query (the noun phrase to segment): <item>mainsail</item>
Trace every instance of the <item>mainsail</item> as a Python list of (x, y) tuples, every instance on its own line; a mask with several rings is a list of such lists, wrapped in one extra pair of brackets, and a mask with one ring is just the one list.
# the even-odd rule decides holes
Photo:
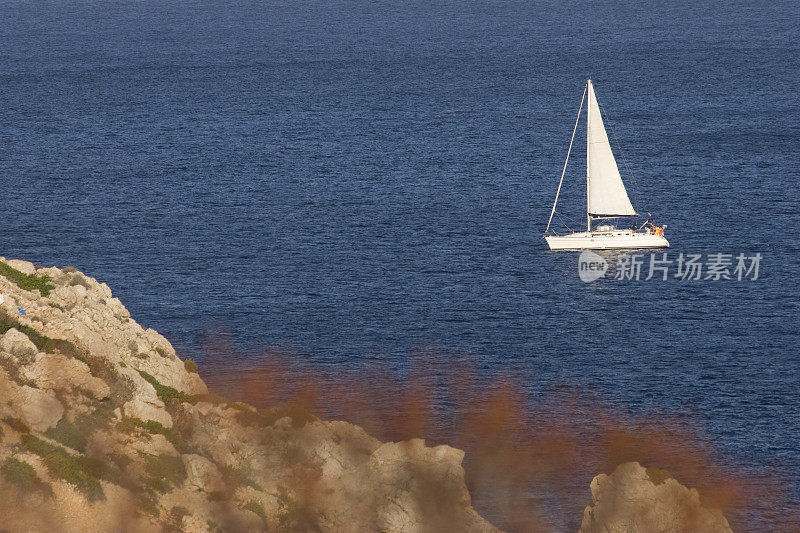
[(589, 216), (618, 216), (635, 215), (636, 212), (630, 201), (620, 175), (603, 123), (591, 80), (588, 80), (587, 145), (587, 200)]

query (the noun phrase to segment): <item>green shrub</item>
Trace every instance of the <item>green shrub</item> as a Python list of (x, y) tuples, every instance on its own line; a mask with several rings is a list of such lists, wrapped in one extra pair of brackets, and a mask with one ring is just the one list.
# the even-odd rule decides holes
[(118, 363), (119, 366), (123, 368), (127, 368), (127, 364), (123, 361), (120, 360)]
[(42, 296), (48, 296), (55, 287), (51, 282), (50, 276), (40, 276), (33, 274), (26, 274), (16, 269), (5, 263), (0, 261), (0, 274), (16, 285), (25, 290), (32, 291), (38, 289)]
[(184, 366), (188, 373), (198, 373), (198, 369), (197, 365), (194, 361), (190, 359), (186, 359), (185, 361), (184, 359)]
[(132, 486), (128, 479), (119, 468), (113, 465), (96, 458), (80, 457), (79, 459), (85, 470), (90, 476), (110, 482), (123, 487), (129, 488)]
[(139, 370), (139, 374), (154, 387), (158, 397), (168, 406), (176, 402), (181, 403), (185, 402), (193, 404), (197, 402), (197, 399), (193, 396), (169, 386), (161, 384), (155, 377), (144, 371)]
[(184, 464), (180, 457), (164, 454), (156, 456), (148, 456), (146, 459), (148, 473), (157, 478), (163, 479), (176, 487), (181, 485), (186, 478), (187, 474)]
[(117, 425), (118, 430), (129, 434), (133, 432), (135, 428), (140, 428), (151, 434), (162, 434), (167, 436), (172, 432), (159, 422), (152, 420), (145, 421), (135, 417), (133, 418), (126, 418), (120, 421)]
[(110, 461), (120, 469), (123, 470), (127, 468), (133, 460), (132, 458), (126, 455), (116, 454), (112, 454), (108, 456)]
[(157, 503), (155, 499), (148, 495), (144, 495), (140, 501), (141, 508), (147, 513), (157, 518), (158, 518), (160, 514), (160, 510)]
[(89, 280), (84, 274), (79, 272), (75, 272), (71, 279), (69, 283), (70, 286), (75, 286), (80, 285), (87, 289), (92, 289), (92, 284)]
[(30, 429), (24, 421), (18, 418), (8, 417), (2, 419), (4, 423), (14, 430), (20, 433), (29, 433)]
[(280, 507), (278, 521), (281, 531), (310, 531), (316, 529), (315, 519), (313, 517), (313, 513), (304, 502), (298, 500), (283, 486), (277, 486), (278, 493), (276, 498)]
[(29, 492), (37, 490), (41, 490), (50, 493), (52, 492), (49, 486), (38, 478), (33, 467), (29, 464), (25, 462), (9, 456), (0, 467), (0, 474), (9, 482), (15, 485), (23, 492)]
[(44, 434), (52, 439), (73, 449), (85, 453), (88, 439), (86, 434), (72, 423), (64, 416), (56, 426), (47, 430)]
[(182, 531), (183, 525), (183, 518), (191, 513), (185, 507), (179, 506), (174, 506), (170, 512), (169, 523), (175, 530)]
[(171, 489), (171, 485), (165, 480), (161, 478), (157, 477), (149, 477), (146, 482), (146, 487), (150, 490), (162, 494), (168, 493)]
[(236, 467), (222, 464), (224, 465), (218, 465), (219, 469), (228, 485), (245, 486), (249, 486), (257, 490), (262, 491), (263, 489), (260, 485), (251, 478), (245, 467), (241, 466)]
[[(41, 457), (50, 474), (73, 485), (91, 502), (104, 500), (105, 496), (98, 479), (102, 478), (112, 481), (109, 477), (116, 477), (108, 471), (109, 467), (100, 461), (80, 456), (74, 456), (68, 453), (64, 448), (49, 443), (29, 434), (25, 434), (22, 438), (23, 445), (31, 452)], [(122, 477), (120, 473), (118, 480)]]
[(242, 509), (250, 511), (256, 514), (262, 518), (266, 522), (267, 518), (266, 513), (263, 507), (259, 502), (251, 500), (246, 504), (242, 508)]
[(136, 429), (140, 429), (145, 432), (148, 437), (154, 434), (161, 434), (178, 449), (181, 449), (183, 445), (182, 439), (178, 436), (176, 432), (163, 426), (160, 422), (149, 420), (145, 421), (138, 418), (126, 418), (117, 423), (116, 429), (127, 434), (133, 434)]
[(89, 413), (83, 413), (77, 416), (74, 425), (81, 429), (88, 435), (95, 430), (100, 429), (108, 429), (112, 420), (116, 418), (114, 411), (115, 407), (113, 403), (110, 399), (105, 399), (94, 403), (96, 409)]

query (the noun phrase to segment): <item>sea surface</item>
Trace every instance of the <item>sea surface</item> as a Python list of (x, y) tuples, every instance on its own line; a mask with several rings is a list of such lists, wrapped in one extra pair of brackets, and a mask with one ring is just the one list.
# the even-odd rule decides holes
[[(560, 384), (592, 391), (611, 407), (627, 413), (667, 412), (692, 416), (721, 455), (740, 466), (779, 465), (792, 483), (796, 505), (800, 488), (799, 234), (800, 12), (797, 2), (587, 2), (457, 1), (397, 3), (380, 1), (218, 2), (172, 0), (43, 2), (4, 0), (0, 5), (0, 255), (48, 265), (72, 265), (109, 284), (137, 321), (166, 335), (185, 356), (203, 361), (203, 340), (212, 331), (226, 330), (245, 354), (278, 348), (306, 365), (332, 372), (377, 366), (402, 374), (414, 353), (468, 356), (485, 376), (511, 375), (526, 386), (530, 402)], [(670, 260), (683, 254), (733, 254), (762, 255), (757, 279), (705, 280), (647, 279), (648, 254), (639, 280), (580, 281), (577, 253), (550, 253), (542, 239), (585, 82), (592, 77), (624, 179), (637, 211), (667, 225)], [(583, 227), (585, 202), (585, 123), (581, 120), (558, 209), (568, 225)]]

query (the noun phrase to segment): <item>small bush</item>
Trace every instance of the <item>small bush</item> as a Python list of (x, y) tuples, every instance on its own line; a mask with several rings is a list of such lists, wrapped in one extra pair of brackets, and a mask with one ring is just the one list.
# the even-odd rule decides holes
[(84, 457), (70, 455), (65, 449), (42, 440), (30, 434), (25, 434), (22, 438), (23, 445), (31, 452), (41, 457), (50, 474), (73, 485), (91, 502), (104, 500), (105, 496), (98, 478), (107, 473), (105, 468), (100, 461), (88, 459)]
[(6, 424), (12, 429), (20, 433), (29, 433), (30, 429), (24, 421), (18, 418), (7, 417), (2, 420)]
[(44, 434), (54, 440), (82, 453), (86, 452), (87, 441), (88, 441), (86, 433), (78, 428), (65, 417), (63, 417), (54, 428), (50, 428)]
[(41, 490), (50, 493), (51, 489), (48, 485), (40, 480), (36, 474), (34, 469), (30, 464), (12, 457), (8, 457), (0, 467), (0, 474), (9, 482), (15, 485), (23, 492), (29, 492), (37, 490)]
[(181, 531), (183, 530), (183, 518), (188, 515), (190, 515), (189, 511), (184, 507), (180, 506), (176, 506), (171, 509), (169, 519), (169, 525), (176, 530)]
[(78, 428), (82, 428), (88, 436), (93, 431), (99, 429), (106, 429), (110, 427), (112, 420), (116, 418), (114, 412), (114, 405), (108, 398), (95, 403), (96, 408), (91, 413), (82, 413), (76, 417), (75, 424)]
[(161, 478), (155, 477), (149, 477), (146, 482), (146, 487), (150, 490), (162, 494), (168, 493), (171, 489), (171, 485), (165, 480)]
[(80, 285), (87, 289), (92, 289), (92, 284), (87, 277), (83, 274), (79, 272), (75, 272), (71, 278), (69, 285), (74, 286)]
[(133, 460), (132, 458), (126, 455), (112, 454), (108, 456), (109, 460), (113, 462), (119, 469), (123, 470), (127, 468)]
[(139, 370), (139, 374), (154, 387), (158, 397), (168, 406), (176, 402), (181, 403), (185, 402), (193, 404), (197, 402), (197, 399), (193, 396), (169, 386), (161, 384), (155, 377), (144, 371)]
[(141, 429), (148, 436), (155, 434), (161, 434), (179, 450), (183, 447), (182, 439), (178, 436), (176, 432), (163, 426), (160, 422), (149, 420), (145, 421), (138, 418), (126, 418), (117, 423), (116, 429), (127, 434), (133, 434), (136, 429)]
[(157, 503), (154, 498), (148, 496), (144, 496), (140, 501), (141, 508), (148, 514), (157, 518), (158, 518), (160, 514), (160, 510)]
[(267, 518), (266, 513), (263, 507), (259, 502), (251, 500), (246, 504), (242, 508), (242, 509), (250, 511), (256, 514), (262, 518), (266, 522)]
[(260, 485), (251, 478), (245, 467), (241, 466), (237, 467), (226, 465), (218, 465), (219, 469), (228, 485), (249, 486), (257, 490), (262, 491), (263, 489)]
[(167, 436), (172, 432), (159, 422), (152, 420), (145, 421), (135, 417), (133, 418), (126, 418), (120, 421), (117, 425), (118, 430), (129, 434), (133, 432), (135, 428), (140, 428), (151, 434), (162, 434)]
[(55, 287), (51, 282), (50, 276), (40, 276), (33, 274), (26, 274), (16, 269), (5, 263), (0, 261), (0, 274), (16, 285), (25, 290), (32, 291), (38, 289), (42, 296), (48, 296)]
[(198, 373), (198, 369), (197, 365), (194, 361), (190, 359), (186, 359), (185, 361), (184, 359), (184, 366), (188, 373)]
[(90, 476), (107, 481), (126, 488), (131, 488), (131, 484), (127, 478), (120, 469), (113, 465), (96, 458), (81, 457), (79, 459), (85, 470)]
[(150, 456), (146, 458), (147, 466), (147, 471), (153, 476), (164, 480), (176, 487), (181, 485), (186, 478), (187, 474), (184, 464), (180, 457), (163, 454), (156, 456)]
[(127, 368), (127, 364), (123, 361), (120, 360), (118, 363), (119, 366), (123, 368)]

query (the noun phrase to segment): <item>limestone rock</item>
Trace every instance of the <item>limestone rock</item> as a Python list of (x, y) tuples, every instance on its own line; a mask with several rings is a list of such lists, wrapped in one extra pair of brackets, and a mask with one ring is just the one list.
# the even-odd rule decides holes
[(60, 302), (61, 306), (71, 309), (76, 306), (81, 304), (87, 296), (87, 289), (81, 285), (76, 285), (74, 286), (63, 286), (57, 288), (51, 292), (49, 298)]
[(0, 351), (9, 353), (20, 359), (26, 359), (34, 356), (39, 352), (34, 343), (23, 333), (13, 327), (0, 337)]
[(660, 476), (652, 479), (645, 468), (635, 461), (618, 466), (611, 475), (601, 474), (595, 477), (591, 483), (592, 505), (585, 509), (580, 533), (674, 532), (693, 531), (708, 533), (731, 533), (731, 529), (721, 511), (704, 506), (696, 489), (687, 489), (673, 478)]
[(56, 425), (60, 420), (64, 413), (64, 408), (51, 392), (48, 392), (25, 385), (23, 385), (11, 399), (12, 407), (23, 421), (32, 429), (42, 432)]
[(166, 428), (171, 428), (173, 424), (172, 416), (166, 411), (163, 403), (159, 400), (152, 401), (135, 395), (133, 399), (125, 403), (122, 408), (123, 415), (127, 418), (136, 418), (145, 421), (154, 421), (159, 423)]
[(204, 491), (209, 493), (220, 492), (226, 488), (221, 474), (214, 463), (201, 455), (193, 454), (184, 454), (182, 459), (186, 468), (187, 474), (186, 484), (196, 490)]
[(152, 354), (146, 359), (142, 359), (130, 362), (136, 365), (137, 369), (147, 372), (152, 375), (161, 383), (191, 395), (202, 395), (208, 393), (208, 389), (196, 373), (190, 373), (186, 371), (183, 361), (177, 358), (170, 358), (162, 357), (157, 354)]
[(35, 265), (30, 262), (18, 259), (6, 259), (4, 262), (13, 268), (22, 272), (29, 275), (35, 274), (36, 270)]
[(41, 353), (36, 356), (34, 362), (22, 368), (21, 373), (23, 377), (32, 381), (41, 389), (57, 390), (66, 388), (79, 389), (88, 393), (93, 399), (100, 400), (108, 397), (110, 393), (108, 385), (101, 379), (92, 376), (87, 365), (81, 361), (58, 354), (47, 354)]

